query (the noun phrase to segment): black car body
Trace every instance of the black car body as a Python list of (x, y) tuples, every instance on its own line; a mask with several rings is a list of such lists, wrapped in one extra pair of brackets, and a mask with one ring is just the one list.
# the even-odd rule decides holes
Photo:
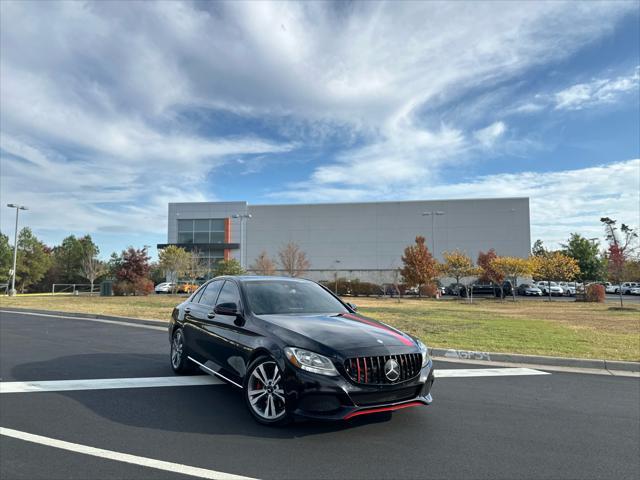
[[(187, 300), (174, 309), (169, 327), (171, 343), (172, 366), (176, 372), (183, 373), (194, 364), (242, 389), (250, 411), (257, 420), (263, 423), (276, 423), (293, 416), (332, 420), (347, 419), (360, 415), (432, 403), (430, 392), (434, 380), (432, 364), (425, 347), (420, 341), (389, 326), (357, 314), (354, 307), (343, 302), (325, 287), (310, 281), (290, 278), (247, 276), (243, 277), (218, 277), (204, 285)], [(308, 313), (263, 313), (280, 309), (278, 302), (285, 304), (297, 301), (296, 295), (309, 297), (306, 303), (318, 301), (318, 309), (331, 311)], [(254, 411), (252, 392), (258, 392), (274, 401), (274, 406), (266, 404), (264, 414), (282, 403), (287, 413), (276, 419), (262, 418), (259, 411)], [(179, 348), (180, 361), (174, 361)], [(277, 386), (270, 378), (278, 379)]]
[(461, 285), (458, 291), (459, 296), (466, 297), (472, 294), (474, 296), (493, 296), (497, 297), (504, 296), (508, 296), (512, 294), (512, 289), (511, 282), (505, 280), (502, 285), (502, 291), (500, 285), (492, 282), (476, 282), (471, 284), (469, 289), (465, 286)]

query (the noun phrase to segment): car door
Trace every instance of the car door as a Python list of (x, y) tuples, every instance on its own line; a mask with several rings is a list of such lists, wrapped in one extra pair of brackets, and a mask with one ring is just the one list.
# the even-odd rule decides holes
[(191, 303), (185, 308), (185, 338), (187, 349), (196, 356), (198, 361), (207, 362), (209, 355), (206, 338), (206, 323), (213, 315), (213, 309), (220, 291), (224, 283), (224, 280), (214, 280), (206, 285), (202, 293), (194, 296)]
[(244, 363), (239, 351), (237, 330), (240, 323), (236, 314), (229, 314), (212, 312), (217, 306), (234, 304), (240, 312), (242, 308), (239, 288), (234, 280), (226, 280), (220, 291), (214, 306), (208, 306), (207, 315), (202, 324), (203, 333), (201, 347), (203, 353), (207, 360), (205, 366), (226, 379), (240, 385), (244, 372)]

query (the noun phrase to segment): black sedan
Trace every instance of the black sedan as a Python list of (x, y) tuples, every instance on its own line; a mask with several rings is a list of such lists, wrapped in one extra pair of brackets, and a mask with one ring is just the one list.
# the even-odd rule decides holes
[(354, 306), (343, 302), (326, 288), (308, 280), (272, 277), (247, 276), (243, 277), (218, 277), (202, 286), (187, 300), (174, 309), (169, 327), (171, 368), (178, 374), (190, 373), (196, 367), (221, 378), (241, 389), (249, 410), (256, 420), (265, 424), (279, 424), (296, 417), (332, 420), (345, 420), (362, 415), (430, 404), (432, 400), (430, 392), (434, 380), (432, 364), (425, 345), (417, 339), (389, 326), (357, 314)]

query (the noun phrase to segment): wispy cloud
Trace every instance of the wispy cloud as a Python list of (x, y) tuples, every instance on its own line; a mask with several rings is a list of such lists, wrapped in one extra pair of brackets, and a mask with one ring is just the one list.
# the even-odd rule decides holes
[(595, 79), (590, 82), (577, 84), (556, 93), (554, 97), (556, 109), (579, 110), (597, 105), (613, 103), (618, 100), (625, 94), (632, 91), (638, 92), (640, 89), (640, 67), (636, 67), (634, 73), (625, 76), (621, 76), (614, 78), (603, 78)]

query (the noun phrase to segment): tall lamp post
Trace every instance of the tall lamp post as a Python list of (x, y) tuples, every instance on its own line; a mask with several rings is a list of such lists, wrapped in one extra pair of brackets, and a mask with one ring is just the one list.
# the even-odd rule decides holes
[(431, 227), (432, 249), (432, 254), (435, 258), (436, 254), (435, 250), (436, 246), (435, 241), (435, 217), (437, 216), (441, 216), (445, 215), (445, 213), (441, 211), (426, 211), (422, 213), (422, 216), (430, 216), (431, 218)]
[(28, 207), (23, 205), (13, 204), (7, 204), (7, 207), (16, 209), (15, 231), (14, 236), (14, 248), (13, 261), (12, 278), (11, 289), (9, 292), (10, 297), (16, 295), (15, 285), (17, 262), (18, 233), (18, 228), (19, 210), (28, 210)]
[(241, 223), (241, 252), (240, 261), (242, 269), (246, 269), (246, 220), (252, 218), (252, 214), (245, 213), (243, 214), (235, 214), (231, 217), (235, 219), (240, 219)]

